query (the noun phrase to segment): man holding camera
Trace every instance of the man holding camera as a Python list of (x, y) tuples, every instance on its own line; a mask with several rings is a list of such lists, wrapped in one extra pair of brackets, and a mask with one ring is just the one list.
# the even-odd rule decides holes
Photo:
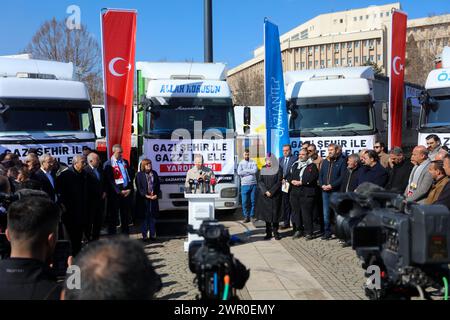
[(12, 203), (8, 211), (8, 224), (6, 235), (11, 244), (11, 258), (4, 260), (0, 260), (0, 299), (17, 300), (21, 299), (30, 300), (58, 300), (61, 289), (58, 285), (49, 267), (58, 237), (57, 233), (60, 214), (59, 207), (47, 198), (41, 197), (30, 197)]

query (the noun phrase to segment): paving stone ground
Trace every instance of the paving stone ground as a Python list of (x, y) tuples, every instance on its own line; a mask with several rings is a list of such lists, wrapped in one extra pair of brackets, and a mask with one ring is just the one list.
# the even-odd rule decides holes
[[(364, 277), (360, 262), (351, 248), (342, 248), (336, 240), (324, 241), (317, 239), (306, 241), (304, 239), (294, 240), (290, 237), (290, 232), (283, 232), (284, 238), (279, 242), (293, 258), (300, 263), (334, 299), (343, 300), (355, 300), (366, 299), (362, 288)], [(146, 245), (146, 251), (158, 272), (162, 276), (163, 288), (157, 295), (157, 299), (172, 300), (194, 300), (198, 292), (197, 287), (194, 283), (194, 275), (190, 271), (188, 265), (188, 256), (183, 249), (183, 244), (186, 239), (186, 236), (171, 237), (159, 237), (157, 242)], [(221, 217), (221, 219), (225, 225), (231, 225), (241, 219), (239, 212), (232, 216)], [(239, 292), (240, 298), (247, 300), (251, 298), (246, 289)], [(249, 223), (248, 228), (253, 235), (264, 231), (260, 229), (256, 229)], [(241, 234), (239, 236), (248, 240), (248, 234)], [(250, 241), (263, 241), (256, 238), (252, 236)]]

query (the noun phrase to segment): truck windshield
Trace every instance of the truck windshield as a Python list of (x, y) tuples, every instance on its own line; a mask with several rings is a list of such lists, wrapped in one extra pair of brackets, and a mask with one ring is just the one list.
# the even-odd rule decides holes
[(211, 129), (218, 129), (225, 135), (227, 129), (234, 129), (234, 124), (233, 111), (231, 103), (219, 105), (192, 105), (188, 103), (184, 103), (181, 105), (161, 105), (152, 107), (151, 112), (147, 112), (146, 133), (152, 135), (170, 134), (177, 129), (185, 129), (191, 132), (194, 132), (194, 121), (200, 121), (202, 126), (202, 132)]
[(26, 131), (30, 132), (37, 131), (72, 131), (94, 132), (94, 126), (90, 103), (89, 101), (57, 100), (37, 100), (15, 99), (2, 99), (3, 108), (0, 113), (0, 131)]
[(439, 127), (446, 126), (450, 127), (450, 96), (442, 96), (440, 97), (435, 97), (434, 100), (435, 100), (433, 104), (424, 108), (423, 107), (423, 112), (421, 118), (421, 128), (434, 128)]
[(298, 105), (294, 106), (294, 110), (291, 114), (289, 125), (290, 130), (305, 133), (310, 132), (319, 135), (334, 131), (368, 131), (374, 129), (373, 110), (372, 105), (368, 103), (349, 103), (347, 104), (316, 104)]

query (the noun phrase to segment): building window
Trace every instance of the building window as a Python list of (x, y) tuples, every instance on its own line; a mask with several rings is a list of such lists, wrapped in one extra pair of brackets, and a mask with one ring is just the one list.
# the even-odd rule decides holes
[(314, 65), (316, 69), (318, 66), (318, 59), (317, 61), (316, 59)]
[(303, 54), (305, 53), (305, 47), (302, 47), (300, 50), (302, 55)]
[(301, 68), (304, 69), (305, 67), (305, 62), (301, 62)]
[(352, 42), (348, 42), (347, 44), (347, 48), (350, 49), (352, 49)]
[(319, 47), (317, 46), (315, 46), (315, 52), (317, 53), (319, 49)]
[(295, 34), (295, 35), (291, 37), (291, 41), (294, 41), (299, 40), (300, 35), (299, 34)]
[(300, 63), (296, 62), (295, 65), (295, 70), (298, 70), (300, 66)]
[(312, 61), (309, 61), (308, 63), (308, 67), (311, 68), (312, 68)]
[(377, 39), (377, 45), (381, 45), (381, 39)]
[(367, 57), (365, 56), (363, 56), (362, 61), (362, 63), (366, 63), (367, 61)]
[(312, 47), (308, 47), (308, 53), (312, 53), (313, 48)]
[(382, 60), (382, 58), (380, 54), (377, 55), (377, 60), (380, 61)]
[(336, 50), (339, 50), (339, 43), (336, 43), (334, 46), (335, 51)]
[(355, 66), (358, 62), (359, 64), (359, 57), (356, 57), (354, 58), (355, 62)]
[(338, 66), (339, 66), (339, 59), (336, 59), (335, 61), (335, 65)]
[(341, 61), (341, 65), (344, 66), (345, 66), (346, 62), (346, 58), (342, 58)]
[(340, 19), (340, 23), (342, 24), (343, 23), (343, 19)]
[(323, 44), (321, 47), (321, 52), (323, 53), (325, 51), (325, 47)]
[(369, 41), (369, 46), (371, 46), (371, 48), (374, 44), (374, 40), (373, 39)]
[(337, 19), (334, 19), (333, 22), (335, 24), (337, 24)]
[(327, 50), (331, 50), (331, 44), (328, 44), (327, 46)]
[(360, 16), (359, 19), (361, 22), (363, 20), (363, 16)]
[(370, 55), (369, 60), (371, 61), (369, 62), (374, 62), (374, 55)]
[(300, 36), (301, 39), (305, 39), (308, 38), (308, 29), (304, 29), (306, 30), (301, 31)]
[(369, 15), (366, 15), (366, 20), (370, 19), (369, 18)]
[(351, 66), (352, 66), (352, 58), (348, 58), (348, 65)]
[(320, 66), (323, 67), (324, 67), (324, 65), (325, 61), (323, 60), (320, 61)]
[(386, 17), (389, 17), (390, 13), (388, 12), (386, 12)]
[(359, 48), (360, 42), (361, 41), (355, 41), (355, 48)]
[(332, 63), (331, 65), (331, 59), (328, 59), (327, 62), (327, 67), (331, 67)]
[(381, 18), (383, 18), (383, 12), (381, 12), (380, 15)]
[(357, 22), (355, 21), (357, 21), (357, 17), (353, 17), (353, 21)]

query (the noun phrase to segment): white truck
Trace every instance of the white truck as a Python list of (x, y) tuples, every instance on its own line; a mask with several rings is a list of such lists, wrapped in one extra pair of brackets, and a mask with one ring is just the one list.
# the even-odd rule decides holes
[(442, 68), (432, 70), (428, 75), (425, 86), (425, 92), (421, 99), (422, 105), (419, 130), (418, 144), (422, 145), (426, 145), (426, 137), (431, 134), (435, 134), (439, 136), (443, 145), (450, 147), (450, 47), (445, 47), (442, 56)]
[(0, 57), (0, 154), (8, 150), (18, 155), (23, 159), (31, 148), (36, 149), (38, 156), (47, 153), (52, 155), (60, 162), (70, 165), (74, 156), (81, 153), (85, 147), (94, 149), (96, 136), (88, 91), (84, 84), (73, 80), (73, 64), (38, 60), (16, 58)]
[(229, 87), (226, 81), (225, 65), (221, 63), (167, 63), (137, 62), (138, 95), (140, 103), (138, 114), (138, 147), (140, 158), (149, 158), (160, 177), (162, 197), (159, 201), (160, 210), (187, 210), (188, 203), (184, 196), (184, 185), (186, 173), (194, 164), (194, 154), (202, 154), (205, 165), (212, 169), (220, 181), (214, 190), (220, 195), (215, 204), (217, 210), (235, 211), (239, 204), (238, 188), (239, 184), (236, 167), (235, 127), (231, 94)]
[[(376, 140), (387, 142), (389, 81), (386, 77), (375, 76), (372, 67), (350, 67), (287, 72), (285, 74), (286, 96), (289, 118), (289, 124), (291, 143), (295, 154), (301, 146), (300, 142), (313, 142), (317, 147), (321, 156), (326, 156), (328, 144), (335, 143), (341, 145), (345, 154), (357, 153), (362, 149), (372, 149)], [(422, 88), (409, 84), (405, 84), (405, 101), (403, 111), (403, 147), (407, 149), (416, 144), (415, 129), (418, 122), (420, 107), (412, 98), (417, 96)]]

